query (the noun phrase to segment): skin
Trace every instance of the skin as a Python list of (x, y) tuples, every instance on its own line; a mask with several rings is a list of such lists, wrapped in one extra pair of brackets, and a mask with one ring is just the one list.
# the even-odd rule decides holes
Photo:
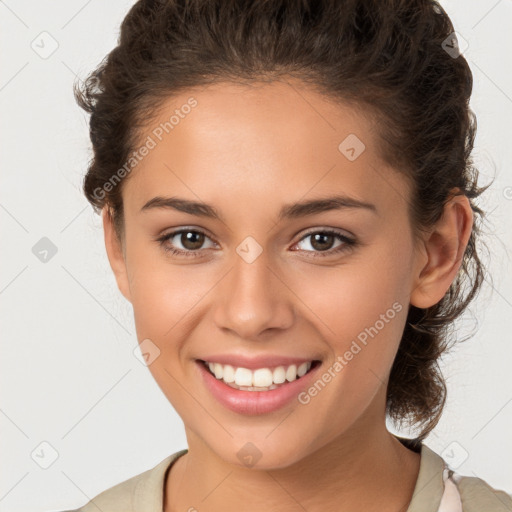
[[(409, 303), (424, 309), (440, 301), (455, 277), (471, 232), (473, 219), (469, 201), (463, 196), (451, 198), (439, 223), (415, 245), (407, 212), (410, 191), (404, 177), (380, 160), (374, 123), (361, 111), (335, 103), (293, 80), (250, 86), (225, 83), (194, 89), (168, 99), (159, 114), (141, 133), (141, 141), (193, 96), (199, 104), (134, 168), (123, 189), (126, 234), (121, 242), (117, 240), (107, 208), (103, 215), (106, 250), (121, 293), (133, 305), (138, 341), (149, 338), (161, 352), (148, 368), (184, 423), (189, 451), (172, 466), (165, 481), (165, 512), (194, 510), (251, 512), (265, 510), (298, 511), (405, 511), (412, 497), (421, 457), (403, 446), (388, 432), (385, 422), (386, 386), (406, 320)], [(231, 412), (216, 401), (198, 377), (195, 359), (216, 353), (281, 354), (321, 359), (325, 368), (331, 367), (364, 329), (372, 326), (396, 302), (403, 307), (307, 406), (294, 401), (276, 412), (252, 417)], [(331, 210), (300, 218), (278, 221), (277, 216), (282, 205), (301, 200), (330, 196), (343, 193), (374, 204), (379, 214), (361, 209)], [(175, 256), (165, 252), (155, 238), (182, 227), (206, 231), (198, 257)], [(140, 212), (143, 205), (155, 196), (174, 196), (210, 203), (222, 214), (223, 222), (165, 208)], [(324, 252), (305, 231), (332, 228), (357, 239), (361, 244), (334, 255), (332, 251), (345, 243), (335, 237), (324, 242)], [(367, 146), (357, 159), (349, 161), (337, 147), (352, 132)], [(249, 265), (235, 250), (248, 235), (254, 238), (264, 251)], [(250, 441), (262, 454), (254, 467), (244, 466), (236, 455)], [(185, 250), (195, 247), (178, 235), (164, 243)]]

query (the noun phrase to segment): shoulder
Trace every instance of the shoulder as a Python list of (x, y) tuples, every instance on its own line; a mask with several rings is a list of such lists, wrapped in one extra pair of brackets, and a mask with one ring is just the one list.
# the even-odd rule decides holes
[(407, 440), (403, 438), (398, 438), (402, 443), (415, 451), (421, 450), (420, 468), (412, 499), (407, 512), (512, 512), (512, 496), (503, 490), (494, 488), (481, 478), (462, 475), (455, 472), (445, 460), (432, 449), (419, 440)]
[(459, 491), (464, 512), (480, 512), (484, 510), (487, 512), (512, 512), (512, 496), (502, 490), (496, 489), (480, 478), (454, 474), (452, 478), (456, 484)]
[(84, 505), (77, 509), (62, 511), (59, 512), (98, 512), (99, 509), (103, 512), (134, 512), (140, 510), (142, 504), (142, 509), (149, 511), (161, 511), (163, 504), (163, 490), (165, 476), (168, 469), (173, 462), (180, 456), (187, 452), (186, 448), (168, 456), (154, 467), (121, 482), (103, 491)]

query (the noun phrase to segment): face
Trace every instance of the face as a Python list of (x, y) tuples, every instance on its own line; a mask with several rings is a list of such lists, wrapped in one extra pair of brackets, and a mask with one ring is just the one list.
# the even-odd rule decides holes
[[(105, 219), (107, 247), (120, 289), (133, 306), (138, 340), (151, 348), (149, 370), (186, 425), (187, 435), (226, 462), (241, 465), (240, 450), (252, 443), (260, 455), (259, 467), (281, 468), (297, 462), (344, 435), (348, 437), (384, 427), (385, 389), (405, 323), (409, 304), (415, 300), (418, 273), (426, 261), (424, 252), (415, 250), (407, 209), (410, 192), (404, 178), (378, 158), (376, 133), (370, 120), (349, 106), (336, 104), (297, 83), (272, 82), (254, 87), (222, 83), (170, 98), (158, 115), (141, 133), (141, 142), (152, 146), (134, 169), (123, 189), (125, 220), (124, 256), (115, 250), (110, 223)], [(277, 409), (255, 414), (234, 411), (217, 400), (206, 385), (197, 360), (206, 360), (220, 354), (242, 356), (279, 355), (321, 361), (308, 385)], [(207, 203), (218, 214), (217, 218), (167, 206), (142, 207), (156, 197)], [(362, 202), (368, 206), (325, 204), (316, 208), (289, 208), (294, 204), (336, 197)], [(161, 130), (177, 109), (172, 128)]]

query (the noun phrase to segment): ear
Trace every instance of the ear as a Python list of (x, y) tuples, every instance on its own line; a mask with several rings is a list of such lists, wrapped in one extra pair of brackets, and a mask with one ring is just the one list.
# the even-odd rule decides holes
[(124, 251), (121, 242), (116, 234), (112, 217), (108, 206), (104, 206), (102, 213), (105, 245), (110, 265), (114, 273), (117, 283), (119, 289), (125, 298), (131, 303), (131, 297)]
[(462, 260), (473, 226), (473, 213), (468, 198), (464, 195), (452, 196), (445, 205), (443, 214), (433, 229), (430, 233), (428, 240), (424, 241), (423, 262), (426, 256), (427, 263), (420, 269), (415, 279), (410, 299), (411, 304), (419, 308), (427, 308), (436, 304), (443, 298), (453, 281), (460, 267)]

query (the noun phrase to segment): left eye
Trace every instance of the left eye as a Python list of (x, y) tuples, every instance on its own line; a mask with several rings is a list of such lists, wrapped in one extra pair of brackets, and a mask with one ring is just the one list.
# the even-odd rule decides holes
[[(352, 246), (354, 246), (356, 241), (336, 231), (327, 230), (325, 231), (316, 231), (308, 233), (297, 243), (299, 244), (308, 239), (312, 239), (309, 245), (319, 253), (327, 252), (329, 254), (337, 253), (343, 250), (346, 250)], [(332, 250), (332, 245), (335, 239), (339, 239), (342, 243)], [(322, 254), (318, 254), (319, 256), (323, 256)]]
[[(165, 251), (177, 255), (182, 255), (188, 257), (196, 257), (200, 255), (201, 247), (209, 237), (202, 231), (193, 229), (182, 229), (164, 235), (157, 240)], [(313, 240), (309, 244), (313, 251), (301, 249), (301, 251), (312, 252), (314, 257), (320, 256), (321, 257), (327, 256), (347, 250), (356, 245), (356, 241), (336, 231), (330, 230), (319, 230), (313, 232), (307, 233), (296, 245), (303, 243), (306, 239), (310, 238)], [(175, 243), (171, 240), (179, 236), (179, 242), (184, 249), (177, 248)], [(332, 245), (335, 239), (339, 239), (342, 243), (332, 250)]]

